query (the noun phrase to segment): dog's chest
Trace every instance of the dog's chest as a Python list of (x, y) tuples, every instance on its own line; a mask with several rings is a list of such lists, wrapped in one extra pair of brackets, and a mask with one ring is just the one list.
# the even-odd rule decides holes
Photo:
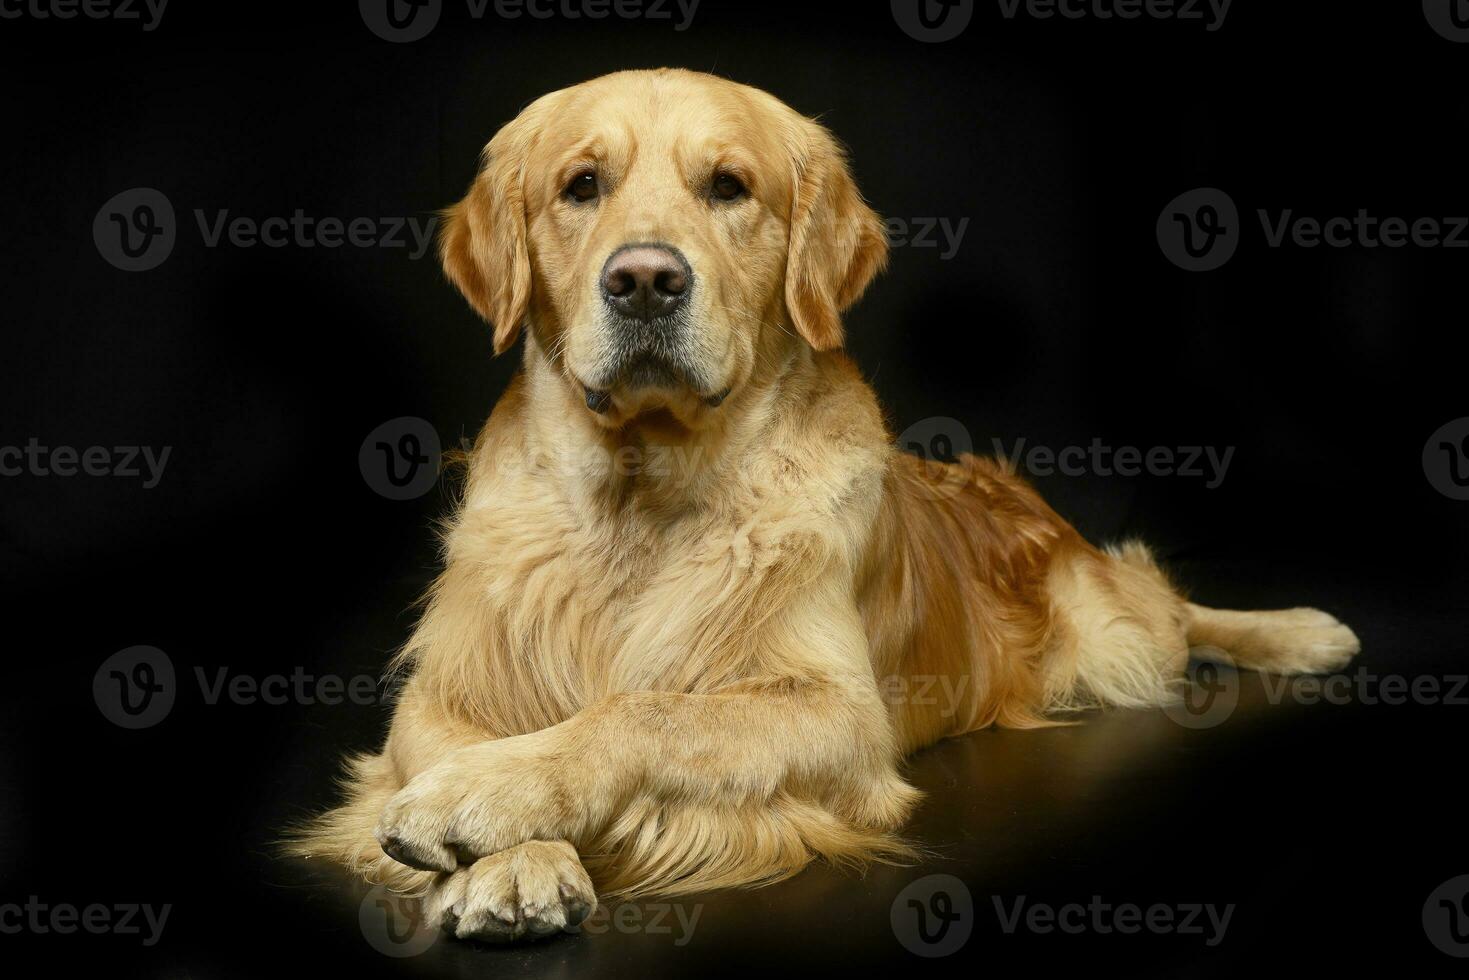
[(588, 516), (544, 498), (519, 512), (500, 510), (476, 543), (477, 559), (491, 577), (486, 594), (499, 625), (501, 653), (522, 667), (516, 673), (543, 694), (552, 689), (571, 696), (567, 708), (574, 710), (611, 693), (630, 690), (706, 690), (729, 681), (736, 673), (717, 641), (732, 629), (730, 591), (750, 569), (741, 556), (741, 527), (735, 521), (702, 515), (667, 516), (638, 513)]

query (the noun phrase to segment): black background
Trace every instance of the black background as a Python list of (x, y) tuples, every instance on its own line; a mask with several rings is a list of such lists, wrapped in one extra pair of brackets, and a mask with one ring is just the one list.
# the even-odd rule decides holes
[[(382, 706), (205, 704), (193, 673), (377, 675), (412, 623), (411, 605), (435, 570), (433, 524), (450, 499), (444, 486), (410, 503), (385, 500), (363, 481), (356, 454), (368, 431), (400, 415), (426, 418), (450, 446), (477, 432), (513, 370), (433, 261), (384, 248), (205, 248), (192, 215), (428, 218), (463, 193), (487, 138), (536, 95), (615, 69), (676, 64), (759, 86), (823, 120), (849, 145), (864, 194), (886, 217), (969, 222), (956, 256), (907, 245), (848, 320), (850, 348), (889, 410), (895, 432), (934, 416), (958, 419), (980, 452), (1001, 444), (1235, 447), (1227, 478), (1054, 476), (1035, 480), (1052, 504), (1092, 539), (1148, 538), (1202, 601), (1223, 606), (1325, 605), (1359, 629), (1371, 670), (1414, 675), (1462, 670), (1468, 505), (1436, 493), (1422, 470), (1424, 441), (1465, 409), (1464, 250), (1267, 247), (1254, 211), (1413, 218), (1469, 215), (1463, 166), (1469, 50), (1430, 31), (1417, 4), (1235, 4), (1218, 32), (1198, 22), (1006, 19), (988, 2), (957, 41), (922, 45), (899, 30), (885, 1), (823, 6), (704, 0), (687, 32), (666, 21), (470, 20), (456, 2), (427, 40), (391, 45), (368, 32), (354, 6), (172, 2), (155, 32), (124, 22), (0, 20), (3, 360), (0, 445), (173, 447), (162, 481), (24, 475), (0, 479), (0, 572), (8, 640), (0, 784), (0, 901), (172, 903), (164, 940), (150, 950), (124, 936), (0, 936), (5, 949), (161, 976), (259, 975), (266, 970), (445, 968), (464, 975), (732, 968), (750, 963), (978, 970), (1110, 964), (1161, 975), (1211, 975), (1256, 964), (1413, 963), (1422, 975), (1458, 966), (1429, 947), (1417, 918), (1431, 889), (1469, 868), (1462, 836), (1463, 706), (1262, 708), (1228, 733), (1183, 734), (1151, 714), (1117, 714), (1063, 733), (983, 733), (920, 756), (914, 776), (931, 795), (914, 831), (963, 865), (984, 933), (951, 960), (918, 961), (896, 945), (885, 919), (892, 897), (917, 871), (884, 869), (861, 880), (821, 868), (765, 892), (711, 899), (703, 933), (677, 951), (651, 937), (579, 937), (512, 954), (458, 947), (399, 964), (361, 942), (354, 897), (270, 857), (282, 826), (328, 802), (336, 757), (378, 743), (388, 718)], [(1217, 951), (1178, 938), (1004, 936), (985, 917), (990, 893), (1084, 901), (1096, 892), (1124, 901), (1240, 901), (1238, 927)], [(184, 680), (178, 705), (162, 725), (134, 733), (112, 726), (92, 703), (91, 676), (109, 654), (138, 643), (166, 650)], [(1153, 227), (1170, 199), (1200, 185), (1226, 189), (1244, 217), (1240, 252), (1220, 271), (1187, 274), (1164, 259)], [(166, 193), (180, 216), (178, 247), (155, 271), (122, 273), (99, 256), (91, 226), (103, 201), (139, 185)]]

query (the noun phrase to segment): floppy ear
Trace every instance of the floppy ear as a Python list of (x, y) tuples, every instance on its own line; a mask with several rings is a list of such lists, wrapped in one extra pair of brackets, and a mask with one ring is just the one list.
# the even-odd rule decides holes
[(527, 247), (526, 219), (522, 185), (523, 140), (517, 137), (516, 123), (509, 124), (494, 138), (484, 152), (483, 165), (465, 198), (444, 212), (439, 252), (446, 275), (479, 314), (492, 325), (495, 354), (505, 353), (516, 341), (529, 304), (532, 277)]
[(860, 297), (874, 276), (887, 265), (888, 247), (881, 219), (863, 200), (851, 176), (843, 150), (824, 127), (803, 119), (804, 147), (797, 153), (796, 186), (792, 208), (786, 282), (786, 305), (794, 327), (817, 351), (840, 347), (844, 341), (841, 314)]

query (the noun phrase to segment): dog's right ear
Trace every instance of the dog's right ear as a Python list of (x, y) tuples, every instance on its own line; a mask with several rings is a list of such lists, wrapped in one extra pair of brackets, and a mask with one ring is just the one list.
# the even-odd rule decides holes
[(439, 245), (442, 264), (449, 280), (460, 290), (473, 308), (492, 325), (495, 354), (505, 353), (516, 341), (529, 305), (532, 277), (527, 247), (526, 215), (522, 183), (522, 163), (528, 146), (524, 116), (503, 128), (485, 149), (481, 169), (464, 199), (442, 213), (443, 222)]

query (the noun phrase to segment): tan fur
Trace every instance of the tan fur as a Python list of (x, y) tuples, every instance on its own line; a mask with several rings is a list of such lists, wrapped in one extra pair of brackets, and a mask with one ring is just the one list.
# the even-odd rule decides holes
[[(523, 369), (492, 415), (469, 459), (463, 499), (445, 534), (445, 568), (397, 665), (408, 677), (384, 751), (351, 762), (345, 802), (300, 835), (297, 853), (328, 856), (402, 890), (424, 893), (457, 934), (501, 939), (558, 929), (593, 883), (601, 895), (665, 894), (778, 880), (816, 858), (857, 865), (912, 855), (896, 834), (920, 795), (900, 777), (902, 757), (925, 744), (990, 724), (1027, 727), (1054, 723), (1056, 712), (1100, 705), (1165, 704), (1192, 645), (1218, 645), (1257, 669), (1331, 669), (1357, 650), (1351, 633), (1321, 612), (1223, 613), (1185, 603), (1139, 544), (1103, 552), (1087, 544), (1018, 477), (973, 456), (947, 467), (897, 453), (871, 390), (841, 352), (841, 314), (886, 262), (880, 222), (860, 197), (831, 135), (763, 93), (704, 75), (667, 70), (613, 75), (540, 99), (493, 139), (469, 196), (450, 211), (442, 246), (448, 276), (495, 327), (495, 349), (505, 350), (527, 324)], [(694, 391), (617, 390), (605, 415), (587, 410), (582, 386), (607, 356), (594, 283), (605, 257), (622, 243), (672, 241), (696, 270), (701, 374), (731, 395), (713, 408)], [(697, 191), (718, 167), (737, 172), (752, 194), (736, 206), (714, 206)], [(606, 189), (594, 208), (566, 203), (558, 189), (590, 159)], [(937, 677), (961, 694), (953, 703), (883, 693)]]

